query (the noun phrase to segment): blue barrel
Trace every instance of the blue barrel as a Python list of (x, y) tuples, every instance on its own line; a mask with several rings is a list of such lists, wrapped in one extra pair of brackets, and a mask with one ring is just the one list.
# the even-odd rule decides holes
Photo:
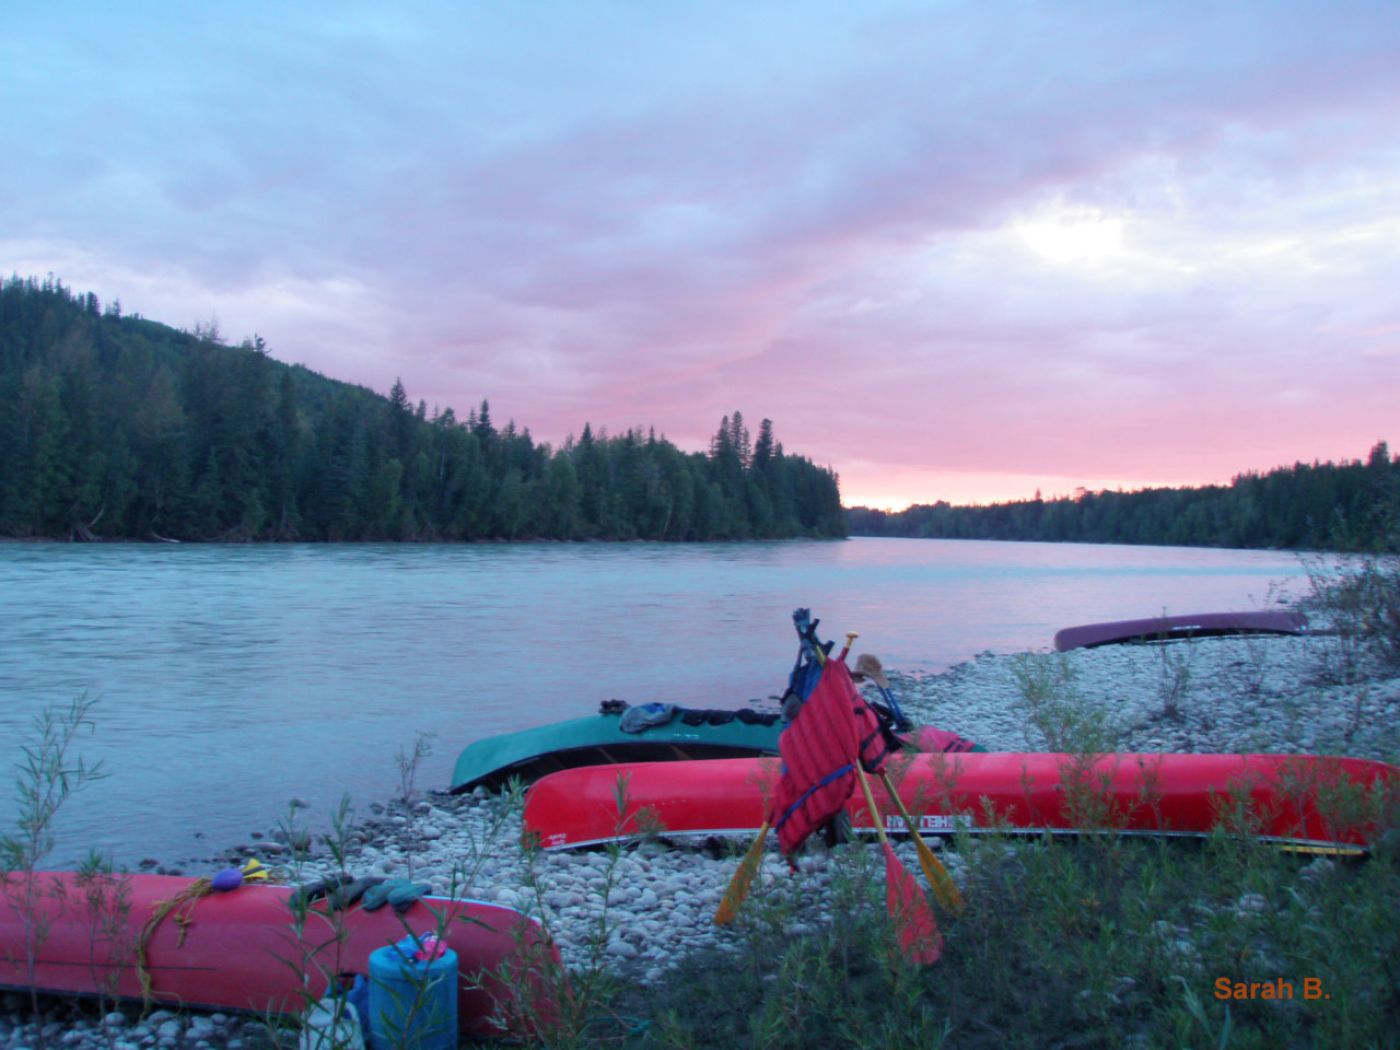
[(448, 948), (437, 958), (430, 961), (417, 961), (413, 957), (420, 943), (411, 935), (396, 944), (377, 949), (369, 955), (369, 1031), (372, 1050), (457, 1050), (458, 956)]

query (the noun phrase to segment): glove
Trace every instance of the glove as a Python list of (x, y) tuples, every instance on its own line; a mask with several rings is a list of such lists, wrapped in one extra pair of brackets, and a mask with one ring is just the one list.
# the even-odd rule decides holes
[(431, 891), (431, 885), (426, 883), (413, 883), (408, 880), (400, 878), (382, 882), (364, 893), (362, 906), (365, 911), (373, 911), (389, 903), (397, 913), (402, 914), (423, 896)]
[(413, 905), (425, 895), (431, 892), (432, 888), (429, 883), (411, 883), (391, 891), (388, 897), (388, 901), (398, 915), (404, 915)]
[(349, 908), (362, 898), (369, 890), (386, 881), (383, 877), (370, 876), (360, 878), (332, 890), (326, 897), (331, 911), (344, 910)]
[(289, 907), (295, 912), (302, 911), (313, 902), (354, 881), (352, 875), (342, 872), (300, 887), (294, 891), (288, 901)]

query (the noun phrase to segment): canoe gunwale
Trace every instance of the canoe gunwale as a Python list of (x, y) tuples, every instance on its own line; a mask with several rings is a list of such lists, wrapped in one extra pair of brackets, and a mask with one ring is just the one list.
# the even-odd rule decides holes
[(482, 787), (497, 792), (513, 777), (528, 783), (555, 772), (585, 766), (644, 761), (698, 760), (776, 756), (781, 723), (766, 725), (735, 721), (718, 725), (687, 726), (677, 717), (673, 722), (634, 734), (621, 732), (617, 715), (600, 714), (528, 729), (475, 742), (461, 753), (455, 766), (449, 793), (460, 794)]
[[(1020, 827), (999, 825), (946, 830), (918, 829), (921, 837), (955, 838), (959, 833), (974, 835), (1008, 835), (1020, 837), (1038, 837), (1046, 835), (1068, 838), (1108, 836), (1143, 838), (1204, 839), (1215, 833), (1213, 829), (1204, 831), (1160, 829), (1151, 830), (1095, 828)], [(1286, 848), (1293, 847), (1334, 855), (1351, 856), (1370, 855), (1370, 847), (1336, 843), (1332, 841), (1281, 836), (1256, 835), (1247, 837), (1254, 841)], [(660, 832), (656, 836), (658, 840), (724, 838), (741, 840), (754, 838), (759, 829), (751, 827)], [(639, 838), (635, 832), (557, 845), (540, 844), (545, 853), (602, 847)], [(909, 837), (908, 828), (901, 823), (885, 827), (886, 834), (893, 838)], [(878, 837), (875, 827), (858, 826), (851, 829), (852, 834), (873, 840)]]

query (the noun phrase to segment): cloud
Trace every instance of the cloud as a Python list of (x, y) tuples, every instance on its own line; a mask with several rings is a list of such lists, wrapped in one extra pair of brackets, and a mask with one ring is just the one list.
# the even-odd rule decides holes
[(279, 355), (382, 390), (401, 375), (413, 396), (463, 409), (482, 399), (552, 441), (583, 425), (647, 425), (699, 445), (726, 411), (775, 419), (780, 438), (870, 492), (923, 479), (952, 486), (958, 477), (1209, 479), (1287, 459), (1361, 454), (1388, 419), (1397, 388), (1395, 283), (1400, 274), (1400, 24), (1384, 6), (1028, 4), (1016, 7), (888, 5), (739, 5), (659, 12), (601, 3), (505, 12), (426, 3), (373, 14), (317, 5), (136, 17), (95, 7), (84, 19), (25, 12), (0, 55), (24, 104), (0, 141), (11, 153), (0, 208), (11, 257), (176, 324), (218, 313), (228, 332), (261, 332)]

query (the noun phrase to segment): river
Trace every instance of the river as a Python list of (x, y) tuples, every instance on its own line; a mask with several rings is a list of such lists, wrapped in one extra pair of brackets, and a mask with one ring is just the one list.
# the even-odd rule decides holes
[[(126, 865), (151, 856), (170, 864), (240, 842), (284, 817), (293, 796), (311, 804), (300, 822), (321, 829), (343, 794), (359, 808), (399, 791), (399, 751), (410, 752), (419, 733), (431, 734), (432, 751), (418, 772), (418, 788), (445, 788), (458, 751), (477, 737), (587, 714), (607, 698), (733, 707), (780, 692), (797, 648), (789, 614), (797, 606), (812, 607), (825, 638), (859, 630), (858, 650), (874, 651), (892, 669), (938, 671), (980, 653), (1046, 649), (1058, 627), (1097, 620), (1261, 607), (1307, 588), (1300, 561), (1289, 553), (1181, 548), (858, 538), (842, 542), (703, 544), (270, 545), (0, 544), (0, 723), (6, 767), (18, 768), (37, 713), (83, 696), (93, 700), (92, 723), (75, 741), (75, 752), (109, 773), (64, 805), (50, 864), (65, 867), (94, 847)], [(14, 828), (18, 804), (9, 792), (0, 797), (0, 835)]]

